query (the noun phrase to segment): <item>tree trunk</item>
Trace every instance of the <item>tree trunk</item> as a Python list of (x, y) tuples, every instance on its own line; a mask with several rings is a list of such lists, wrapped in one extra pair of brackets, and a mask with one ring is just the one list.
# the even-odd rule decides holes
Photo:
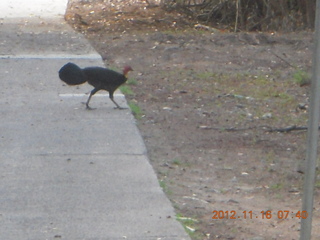
[(306, 2), (306, 15), (307, 23), (307, 27), (311, 29), (314, 28), (315, 17), (316, 1), (317, 0), (305, 0)]

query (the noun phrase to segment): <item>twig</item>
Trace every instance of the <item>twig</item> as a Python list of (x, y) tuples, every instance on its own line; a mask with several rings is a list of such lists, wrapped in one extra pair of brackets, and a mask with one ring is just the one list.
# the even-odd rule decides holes
[(240, 131), (244, 131), (254, 129), (258, 127), (251, 127), (243, 128), (229, 127), (231, 128), (218, 127), (202, 126), (197, 127), (200, 129), (207, 130), (215, 130), (224, 131), (231, 132)]
[(255, 23), (251, 26), (247, 28), (249, 31), (255, 30), (253, 29), (256, 27), (265, 21), (269, 20), (270, 19), (272, 18), (270, 17), (265, 17), (264, 19), (260, 20), (260, 21)]
[(198, 30), (200, 30), (198, 29), (203, 30), (210, 31), (214, 33), (218, 33), (220, 31), (216, 29), (205, 25), (199, 24), (197, 24), (193, 27)]
[(237, 32), (238, 25), (239, 11), (239, 4), (240, 0), (237, 0), (236, 3), (236, 12), (235, 27), (234, 32)]
[(291, 64), (286, 60), (275, 53), (273, 51), (269, 50), (269, 52), (278, 58), (283, 61), (290, 66), (294, 68), (297, 68)]
[(202, 202), (203, 203), (208, 204), (209, 202), (205, 200), (194, 197), (188, 196), (183, 196), (184, 199), (189, 199)]
[[(287, 133), (293, 131), (306, 130), (309, 128), (306, 126), (288, 126), (290, 127), (282, 128), (271, 128), (265, 131), (270, 132), (283, 132)], [(320, 130), (320, 127), (319, 128)]]
[[(262, 129), (266, 132), (278, 132), (287, 133), (293, 131), (299, 131), (306, 130), (309, 128), (306, 126), (297, 126), (293, 125), (295, 126), (284, 127), (286, 128), (275, 128), (268, 126), (260, 126), (243, 128), (229, 127), (230, 128), (219, 127), (201, 126), (197, 127), (200, 129), (207, 130), (215, 130), (231, 132), (239, 131), (243, 131), (255, 129)], [(320, 125), (318, 129), (320, 130)]]

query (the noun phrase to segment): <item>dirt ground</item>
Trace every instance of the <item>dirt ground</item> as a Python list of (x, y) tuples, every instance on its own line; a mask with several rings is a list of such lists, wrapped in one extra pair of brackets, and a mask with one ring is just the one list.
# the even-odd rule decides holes
[[(232, 33), (224, 29), (203, 26), (176, 12), (165, 12), (158, 7), (150, 6), (141, 1), (92, 1), (70, 1), (66, 19), (73, 27), (84, 34), (104, 59), (106, 66), (120, 69), (127, 63), (135, 70), (130, 76), (129, 87), (132, 91), (127, 93), (128, 102), (138, 105), (142, 112), (135, 111), (138, 126), (143, 136), (151, 163), (157, 174), (160, 184), (176, 209), (177, 217), (185, 227), (192, 239), (249, 239), (253, 240), (282, 239), (299, 239), (300, 217), (306, 137), (306, 130), (280, 131), (291, 126), (306, 126), (308, 104), (309, 86), (302, 87), (298, 84), (303, 82), (311, 69), (312, 47), (312, 36), (311, 32), (285, 33), (272, 32), (264, 33)], [(313, 239), (320, 239), (320, 178), (317, 177), (313, 218)]]

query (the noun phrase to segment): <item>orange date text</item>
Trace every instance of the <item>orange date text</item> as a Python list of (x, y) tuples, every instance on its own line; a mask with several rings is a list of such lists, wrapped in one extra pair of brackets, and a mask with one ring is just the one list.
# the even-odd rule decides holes
[(248, 211), (241, 211), (229, 210), (225, 211), (221, 210), (215, 210), (211, 212), (213, 213), (212, 218), (213, 219), (275, 219), (273, 218), (280, 219), (295, 219), (293, 218), (301, 219), (305, 219), (309, 216), (308, 215), (307, 211), (293, 211), (285, 210), (273, 211), (269, 210), (265, 211), (262, 211), (255, 213), (252, 210)]

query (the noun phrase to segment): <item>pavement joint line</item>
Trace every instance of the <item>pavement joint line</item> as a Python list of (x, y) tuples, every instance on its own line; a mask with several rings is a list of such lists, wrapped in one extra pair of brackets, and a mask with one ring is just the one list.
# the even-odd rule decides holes
[(135, 157), (147, 157), (147, 155), (145, 152), (139, 153), (113, 153), (111, 154), (106, 152), (104, 153), (67, 153), (63, 154), (55, 153), (45, 153), (31, 154), (27, 156), (31, 157), (29, 156), (40, 157), (50, 157), (54, 156), (59, 157), (78, 157), (85, 156), (104, 157), (111, 157), (115, 156), (120, 157), (118, 156)]
[(31, 55), (25, 54), (27, 55), (22, 54), (24, 55), (0, 55), (0, 59), (91, 59), (102, 60), (101, 56), (96, 54), (75, 55), (60, 54), (36, 55)]
[[(86, 97), (90, 94), (80, 93), (66, 93), (62, 94), (59, 94), (59, 97), (67, 98), (70, 97), (82, 97), (86, 96)], [(95, 94), (94, 97), (109, 97), (109, 94)], [(124, 95), (120, 93), (118, 93), (113, 95), (116, 97), (124, 97)]]

